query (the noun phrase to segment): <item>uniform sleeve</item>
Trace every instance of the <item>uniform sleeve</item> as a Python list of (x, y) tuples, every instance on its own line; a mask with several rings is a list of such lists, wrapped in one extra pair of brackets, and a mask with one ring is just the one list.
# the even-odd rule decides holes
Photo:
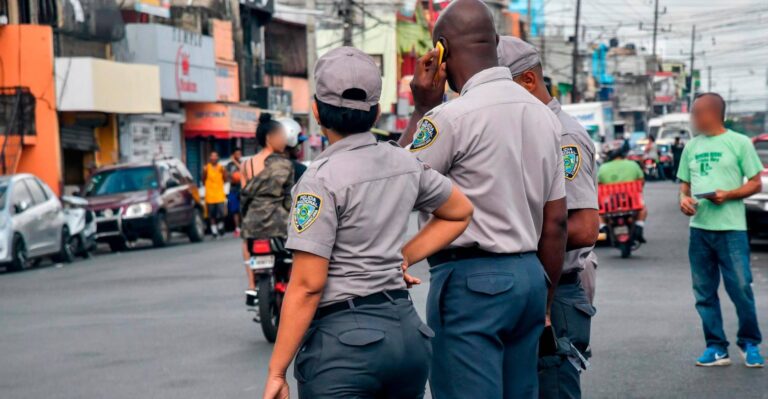
[[(557, 162), (556, 171), (552, 183), (549, 196), (546, 202), (558, 200), (566, 197), (565, 178), (565, 172), (563, 155), (562, 151), (556, 151), (557, 155)], [(556, 144), (559, 146), (559, 139)]]
[(581, 209), (598, 209), (598, 205), (595, 170), (594, 151), (594, 145), (589, 146), (581, 140), (579, 140), (571, 134), (566, 134), (562, 139), (563, 160), (565, 169), (565, 184), (568, 210)]
[(684, 182), (690, 183), (691, 179), (689, 165), (689, 152), (690, 144), (685, 146), (682, 153), (677, 173), (677, 178)]
[(417, 200), (414, 209), (427, 213), (431, 213), (443, 205), (447, 201), (451, 194), (453, 186), (450, 180), (425, 164), (420, 165), (423, 169), (420, 174), (419, 185), (419, 191)]
[(294, 189), (293, 202), (291, 209), (286, 248), (311, 253), (324, 258), (330, 259), (335, 242), (338, 224), (335, 198), (324, 185), (316, 179), (305, 176)]
[(763, 165), (754, 147), (750, 141), (744, 140), (742, 155), (740, 156), (739, 165), (744, 176), (750, 179), (755, 176), (763, 170)]
[(410, 150), (418, 159), (443, 175), (447, 174), (451, 167), (456, 154), (456, 132), (453, 131), (453, 123), (444, 116), (445, 112), (438, 110), (432, 110), (423, 118), (419, 121), (413, 142), (411, 143)]

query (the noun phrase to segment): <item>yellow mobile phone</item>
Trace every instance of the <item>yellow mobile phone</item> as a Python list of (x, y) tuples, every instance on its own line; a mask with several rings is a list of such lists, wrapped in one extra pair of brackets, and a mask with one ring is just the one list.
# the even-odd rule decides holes
[(444, 44), (443, 46), (442, 41), (438, 41), (435, 46), (435, 47), (438, 51), (437, 69), (434, 80), (436, 83), (438, 80), (438, 75), (437, 71), (439, 71), (440, 66), (443, 62), (443, 59), (445, 51)]

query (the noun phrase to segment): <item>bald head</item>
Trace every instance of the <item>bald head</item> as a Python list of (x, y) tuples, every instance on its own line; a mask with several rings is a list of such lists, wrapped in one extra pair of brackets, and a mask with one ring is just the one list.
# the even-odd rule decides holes
[(726, 104), (722, 96), (716, 93), (704, 93), (697, 96), (692, 108), (691, 118), (694, 129), (699, 132), (706, 134), (720, 134), (724, 129), (724, 124)]
[(460, 92), (465, 83), (475, 74), (485, 69), (498, 65), (497, 53), (496, 51), (498, 39), (495, 29), (492, 14), (485, 4), (479, 0), (455, 0), (442, 12), (435, 25), (433, 32), (433, 42), (442, 41), (446, 48), (445, 59), (449, 85), (455, 91)]

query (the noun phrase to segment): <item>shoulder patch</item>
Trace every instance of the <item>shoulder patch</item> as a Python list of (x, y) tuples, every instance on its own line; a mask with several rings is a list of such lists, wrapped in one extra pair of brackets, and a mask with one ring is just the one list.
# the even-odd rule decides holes
[(428, 147), (434, 143), (439, 133), (439, 131), (437, 127), (431, 119), (425, 117), (420, 120), (414, 139), (411, 145), (410, 151), (415, 152)]
[(302, 193), (296, 197), (296, 201), (294, 206), (293, 225), (295, 229), (298, 233), (302, 233), (312, 225), (319, 215), (322, 207), (322, 199), (314, 194)]
[(564, 170), (565, 178), (569, 180), (573, 180), (577, 175), (579, 171), (581, 163), (581, 156), (579, 147), (576, 145), (567, 145), (561, 147), (564, 165)]

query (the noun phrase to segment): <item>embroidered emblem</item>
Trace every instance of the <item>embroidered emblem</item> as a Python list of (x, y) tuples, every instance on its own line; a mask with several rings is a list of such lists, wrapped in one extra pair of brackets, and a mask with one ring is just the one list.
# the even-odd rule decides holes
[(301, 233), (309, 228), (319, 215), (321, 210), (322, 202), (321, 198), (313, 194), (302, 193), (297, 196), (294, 210), (293, 221), (294, 227), (298, 233)]
[(567, 145), (561, 147), (564, 165), (564, 172), (565, 178), (569, 180), (573, 180), (577, 175), (579, 171), (581, 161), (580, 150), (577, 145)]
[(439, 133), (438, 129), (434, 123), (428, 118), (423, 118), (419, 123), (418, 128), (411, 146), (410, 151), (414, 152), (429, 147), (436, 139)]

